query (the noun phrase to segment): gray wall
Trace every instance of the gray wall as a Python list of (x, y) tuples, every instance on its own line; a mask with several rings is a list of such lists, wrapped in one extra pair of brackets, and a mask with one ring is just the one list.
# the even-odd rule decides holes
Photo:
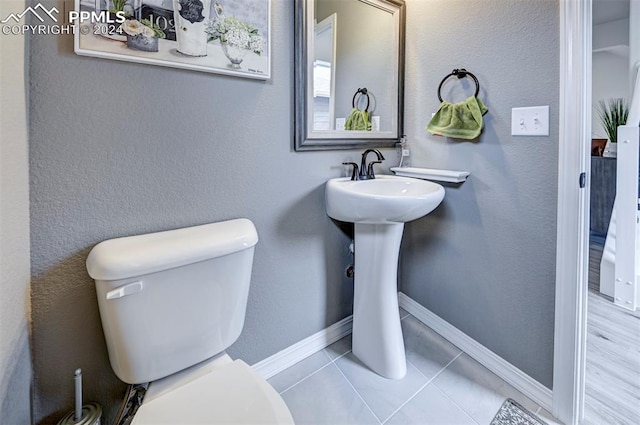
[(72, 37), (32, 37), (30, 90), (31, 98), (31, 205), (33, 288), (33, 347), (35, 378), (34, 421), (50, 423), (58, 420), (72, 405), (72, 378), (75, 367), (84, 368), (86, 398), (103, 404), (110, 420), (125, 388), (110, 370), (92, 282), (85, 269), (85, 259), (92, 246), (105, 239), (241, 217), (253, 219), (259, 233), (245, 329), (229, 354), (254, 364), (351, 314), (352, 287), (342, 278), (349, 260), (349, 239), (324, 213), (324, 181), (344, 173), (341, 161), (357, 158), (350, 152), (296, 153), (292, 150), (293, 118), (293, 1), (272, 1), (272, 80), (267, 82), (78, 56), (74, 54)]
[[(0, 63), (0, 207), (0, 424), (30, 424), (31, 364), (28, 327), (30, 270), (29, 243), (29, 193), (26, 85), (25, 37), (16, 35), (2, 35), (0, 39), (0, 49), (2, 56)], [(24, 7), (24, 1), (1, 1), (0, 6), (0, 16), (6, 16), (12, 12), (20, 12)]]
[[(407, 225), (401, 252), (401, 290), (455, 326), (548, 387), (552, 386), (558, 137), (559, 59), (558, 55), (559, 17), (558, 1), (552, 0), (526, 1), (514, 0), (408, 0), (407, 34), (406, 132), (412, 148), (414, 166), (471, 171), (470, 180), (458, 186), (448, 186), (443, 204), (431, 215)], [(483, 135), (475, 142), (467, 142), (432, 136), (425, 131), (426, 124), (439, 105), (436, 92), (441, 79), (453, 69), (463, 67), (475, 73), (481, 84), (480, 97), (488, 107)], [(551, 137), (515, 137), (510, 135), (511, 107), (550, 105)], [(443, 87), (443, 99), (460, 102), (475, 89), (472, 80), (459, 81), (452, 77)]]
[[(324, 213), (324, 181), (344, 173), (340, 161), (357, 159), (354, 152), (293, 153), (293, 1), (272, 0), (273, 80), (266, 82), (75, 56), (71, 37), (35, 36), (30, 47), (30, 104), (31, 222), (34, 384), (34, 420), (39, 423), (55, 422), (72, 407), (72, 373), (76, 367), (84, 368), (86, 399), (100, 402), (108, 410), (104, 423), (109, 423), (125, 388), (110, 371), (92, 283), (85, 269), (84, 260), (92, 246), (104, 239), (246, 216), (255, 221), (259, 234), (245, 330), (229, 353), (252, 364), (351, 314), (352, 290), (342, 275), (350, 259), (347, 250), (349, 239)], [(402, 255), (401, 290), (542, 382), (551, 385), (557, 138), (509, 137), (509, 107), (550, 104), (552, 117), (558, 114), (557, 2), (408, 0), (407, 129), (416, 165), (471, 170), (471, 179), (459, 187), (448, 188), (444, 204), (430, 216), (407, 226)], [(430, 113), (438, 107), (434, 89), (445, 74), (463, 65), (475, 72), (483, 85), (481, 95), (488, 105), (487, 128), (479, 143), (457, 142), (427, 136), (424, 130)], [(552, 134), (557, 134), (557, 121), (552, 118)], [(177, 105), (178, 97), (190, 100)]]

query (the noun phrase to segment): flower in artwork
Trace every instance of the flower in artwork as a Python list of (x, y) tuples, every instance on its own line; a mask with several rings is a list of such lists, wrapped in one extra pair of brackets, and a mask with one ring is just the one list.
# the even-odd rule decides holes
[(226, 44), (230, 46), (249, 50), (259, 55), (263, 52), (264, 46), (264, 39), (259, 33), (257, 28), (232, 16), (226, 17), (220, 14), (217, 19), (207, 22), (206, 31), (208, 35), (208, 41), (219, 40), (222, 44)]
[(165, 33), (156, 25), (154, 25), (149, 19), (143, 19), (142, 21), (132, 20), (128, 20), (123, 23), (121, 27), (122, 31), (127, 34), (127, 47), (135, 50), (139, 50), (149, 52), (158, 52), (158, 40), (161, 38), (165, 38)]
[(144, 19), (140, 21), (133, 19), (129, 20), (126, 20), (121, 26), (122, 31), (131, 36), (143, 35), (147, 37), (165, 38), (166, 34), (161, 30), (159, 26), (153, 23), (149, 19)]
[(145, 26), (138, 21), (136, 20), (126, 20), (122, 25), (122, 30), (127, 34), (133, 36), (138, 35), (143, 33)]
[(141, 34), (147, 37), (155, 37), (156, 35), (153, 29), (147, 26), (143, 26), (143, 28)]

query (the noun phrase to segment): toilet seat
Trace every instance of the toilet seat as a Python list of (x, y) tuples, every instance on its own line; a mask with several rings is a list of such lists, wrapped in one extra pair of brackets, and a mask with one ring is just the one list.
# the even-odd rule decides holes
[(187, 383), (183, 382), (175, 388), (169, 390), (163, 389), (162, 393), (150, 399), (146, 397), (132, 421), (132, 425), (191, 424), (294, 424), (293, 420), (283, 400), (268, 383), (241, 360), (236, 360), (218, 367), (209, 368), (204, 373)]

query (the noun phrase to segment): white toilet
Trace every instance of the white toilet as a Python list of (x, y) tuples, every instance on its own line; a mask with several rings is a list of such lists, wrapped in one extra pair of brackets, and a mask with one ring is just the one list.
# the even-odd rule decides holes
[(255, 245), (258, 241), (258, 235), (252, 222), (245, 218), (158, 233), (107, 240), (94, 246), (87, 259), (87, 270), (96, 283), (99, 308), (111, 365), (116, 375), (128, 384), (150, 383), (143, 402), (134, 417), (132, 424), (293, 424), (293, 420), (283, 400), (269, 384), (241, 360), (233, 360), (223, 351), (237, 340), (243, 328)]

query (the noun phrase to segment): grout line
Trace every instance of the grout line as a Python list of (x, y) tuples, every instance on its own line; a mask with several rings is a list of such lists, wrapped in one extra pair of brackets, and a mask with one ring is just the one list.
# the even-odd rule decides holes
[(362, 401), (369, 410), (380, 425), (382, 425), (383, 422), (378, 417), (361, 395), (346, 376), (340, 368), (336, 365), (335, 366), (347, 382), (357, 395)]
[[(319, 351), (321, 351), (325, 354), (329, 362), (301, 379), (297, 381), (285, 389), (278, 393), (282, 394), (287, 391), (288, 391), (294, 387), (322, 370), (331, 364), (335, 363), (335, 361), (343, 357), (352, 351), (350, 350), (340, 355), (333, 360), (326, 351), (323, 349)], [(281, 372), (280, 373), (284, 372), (284, 370)], [(290, 368), (284, 369), (286, 370)], [(292, 367), (294, 366), (289, 366)]]
[(349, 350), (342, 354), (336, 357), (335, 359), (331, 360), (331, 363), (335, 363), (336, 361), (352, 352), (352, 351), (350, 348)]
[(427, 381), (428, 384), (431, 380), (417, 367), (407, 359), (406, 362), (414, 367), (420, 375), (424, 377)]
[(399, 407), (382, 423), (384, 424), (390, 419), (407, 404), (414, 398), (438, 376), (452, 363), (463, 353), (461, 352), (457, 355), (450, 361), (439, 371), (430, 379), (425, 376), (417, 367), (407, 360), (406, 362), (410, 364), (428, 381), (422, 386)]
[[(282, 394), (287, 391), (288, 391), (300, 383), (319, 372), (331, 364), (335, 363), (339, 359), (345, 356), (351, 352), (350, 350), (340, 355), (333, 360), (326, 351), (323, 349), (319, 351), (321, 351), (326, 355), (329, 362), (296, 382), (280, 392), (278, 394)], [(286, 370), (290, 368), (284, 369)], [(279, 373), (285, 372), (284, 371)], [(289, 366), (292, 367), (294, 366)]]
[(452, 398), (442, 390), (436, 385), (434, 383), (434, 388), (439, 392), (447, 399), (452, 403), (459, 408), (461, 412), (465, 415), (473, 422), (478, 425), (478, 422), (461, 406)]
[(312, 376), (316, 374), (328, 366), (332, 364), (332, 362), (330, 358), (329, 357), (329, 362), (306, 376), (288, 387), (279, 393), (281, 395)]
[(448, 367), (464, 353), (465, 352), (461, 351), (439, 371), (428, 381), (430, 382), (434, 380)]
[(323, 350), (319, 350), (321, 351), (325, 354), (328, 359), (330, 363), (333, 362), (333, 361), (329, 355), (326, 351), (325, 349), (321, 349)]
[(422, 390), (428, 386), (431, 381), (429, 380), (424, 384), (412, 395), (403, 403), (386, 418), (382, 423), (383, 425), (387, 422), (398, 412), (407, 404), (419, 394)]

